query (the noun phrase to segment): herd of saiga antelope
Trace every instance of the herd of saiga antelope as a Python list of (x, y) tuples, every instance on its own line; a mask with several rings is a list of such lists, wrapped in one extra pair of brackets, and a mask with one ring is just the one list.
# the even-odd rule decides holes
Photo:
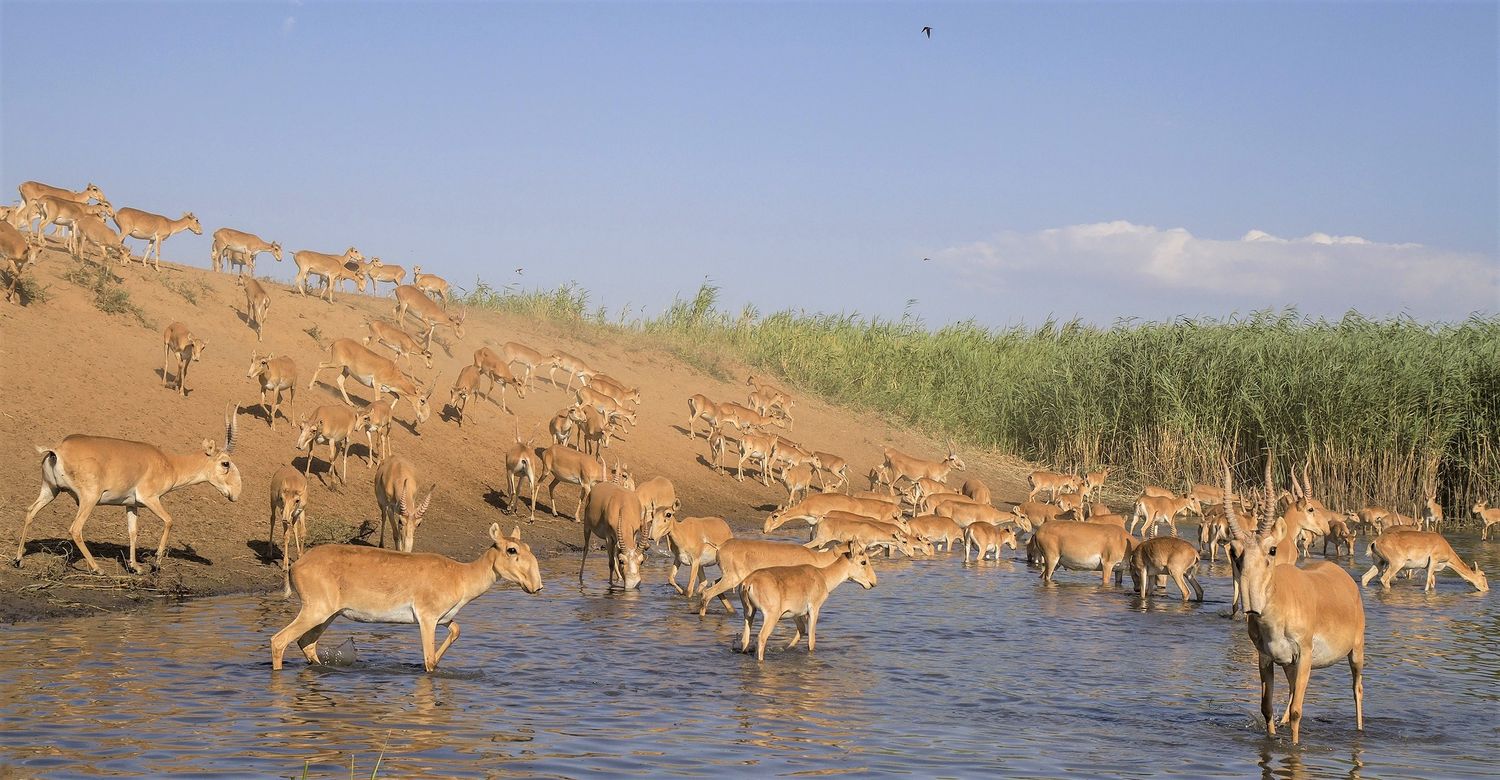
[[(546, 480), (553, 513), (557, 485), (567, 481), (582, 490), (573, 515), (585, 534), (579, 580), (594, 536), (609, 550), (609, 584), (637, 588), (645, 545), (666, 538), (673, 558), (669, 580), (679, 594), (697, 598), (701, 616), (715, 597), (732, 613), (726, 593), (737, 587), (745, 615), (740, 651), (748, 652), (755, 615), (762, 614), (757, 659), (781, 617), (796, 622), (789, 649), (805, 634), (813, 651), (819, 611), (834, 587), (849, 579), (873, 588), (872, 550), (927, 557), (961, 540), (965, 556), (998, 557), (1025, 532), (1028, 563), (1040, 562), (1047, 582), (1058, 568), (1100, 572), (1105, 586), (1128, 570), (1136, 588), (1147, 599), (1171, 576), (1183, 597), (1204, 598), (1197, 574), (1200, 553), (1226, 548), (1234, 580), (1234, 614), (1242, 607), (1259, 657), (1263, 717), (1274, 735), (1273, 669), (1283, 666), (1292, 694), (1282, 719), (1297, 742), (1309, 671), (1347, 659), (1352, 672), (1357, 726), (1362, 728), (1363, 604), (1353, 578), (1328, 560), (1294, 566), (1318, 538), (1351, 551), (1357, 530), (1374, 534), (1364, 586), (1378, 575), (1384, 588), (1398, 572), (1425, 568), (1428, 590), (1440, 570), (1451, 569), (1482, 592), (1488, 589), (1484, 573), (1463, 563), (1440, 533), (1442, 511), (1432, 490), (1421, 519), (1373, 507), (1339, 515), (1313, 496), (1305, 467), (1288, 492), (1274, 490), (1274, 455), (1267, 452), (1263, 496), (1237, 498), (1227, 462), (1222, 488), (1195, 484), (1185, 496), (1147, 486), (1130, 520), (1089, 499), (1107, 480), (1108, 470), (1082, 476), (1034, 471), (1029, 498), (1006, 513), (992, 506), (987, 486), (974, 478), (952, 491), (947, 476), (965, 466), (952, 447), (943, 461), (920, 460), (890, 448), (870, 474), (870, 491), (848, 493), (847, 462), (766, 431), (772, 425), (791, 431), (793, 399), (785, 391), (751, 376), (748, 405), (690, 397), (688, 435), (706, 420), (709, 455), (719, 471), (732, 441), (737, 449), (736, 478), (743, 479), (747, 463), (788, 490), (787, 504), (765, 520), (766, 534), (791, 521), (808, 522), (813, 536), (807, 544), (736, 538), (721, 517), (680, 517), (672, 483), (661, 476), (637, 484), (621, 463), (609, 468), (601, 453), (620, 426), (633, 423), (641, 394), (572, 356), (508, 343), (499, 354), (482, 347), (449, 391), (460, 426), (468, 399), (512, 387), (523, 397), (537, 369), (563, 370), (576, 400), (548, 422), (556, 444), (540, 449), (518, 437), (504, 457), (511, 506), (528, 482), (533, 521), (538, 484)], [(411, 404), (415, 425), (428, 419), (434, 387), (421, 386), (395, 362), (421, 356), (431, 368), (431, 339), (439, 326), (463, 339), (464, 312), (450, 313), (448, 283), (415, 267), (413, 285), (403, 284), (406, 271), (350, 249), (341, 255), (297, 251), (296, 288), (305, 296), (308, 276), (321, 277), (329, 302), (339, 281), (394, 283), (395, 322), (372, 321), (363, 342), (338, 338), (312, 377), (333, 369), (345, 405), (323, 405), (299, 419), (280, 410), (283, 394), (294, 404), (299, 375), (291, 358), (251, 353), (249, 377), (257, 382), (272, 430), (278, 413), (301, 428), (295, 449), (307, 452), (302, 472), (283, 464), (271, 477), (271, 551), (279, 523), (287, 592), (296, 589), (302, 610), (272, 641), (272, 667), (280, 669), (285, 648), (295, 640), (309, 661), (318, 664), (317, 640), (333, 619), (419, 624), (426, 670), (432, 670), (459, 635), (456, 613), (503, 577), (534, 594), (542, 588), (537, 561), (517, 529), (507, 536), (491, 524), (492, 546), (469, 564), (412, 549), (433, 490), (419, 502), (416, 467), (389, 449), (392, 412), (401, 400)], [(16, 558), (19, 567), (30, 522), (63, 491), (80, 504), (70, 534), (90, 569), (100, 571), (81, 534), (95, 505), (125, 506), (131, 570), (141, 571), (136, 561), (137, 509), (145, 506), (164, 522), (155, 560), (161, 565), (172, 520), (160, 499), (177, 488), (208, 481), (233, 502), (242, 486), (232, 455), (238, 409), (230, 411), (222, 447), (206, 439), (201, 454), (177, 455), (140, 442), (73, 434), (42, 454), (42, 490), (23, 520)], [(76, 192), (29, 181), (20, 187), (23, 202), (0, 213), (0, 246), (12, 291), (49, 225), (68, 230), (67, 248), (82, 260), (90, 244), (130, 262), (125, 236), (148, 240), (143, 262), (173, 233), (202, 228), (191, 212), (176, 220), (134, 209), (114, 210), (94, 184)], [(330, 474), (345, 482), (350, 442), (364, 432), (381, 519), (379, 547), (330, 543), (302, 550), (313, 446), (326, 443)], [(265, 250), (281, 261), (281, 245), (227, 227), (213, 233), (212, 267), (240, 266), (247, 320), (259, 339), (271, 302), (254, 276), (254, 257)], [(176, 388), (185, 395), (186, 372), (207, 346), (180, 322), (164, 332), (164, 386), (175, 361)], [(1177, 537), (1176, 518), (1191, 510), (1202, 517), (1197, 548)], [(357, 412), (344, 383), (350, 377), (375, 390), (378, 398)], [(1488, 534), (1500, 514), (1482, 501), (1473, 507)], [(699, 588), (699, 571), (719, 565), (721, 578)], [(680, 565), (691, 567), (686, 590), (676, 582)], [(371, 340), (392, 350), (394, 360), (368, 349)], [(384, 549), (386, 523), (392, 524), (395, 550)], [(434, 645), (438, 625), (449, 627), (443, 643)], [(1173, 535), (1154, 535), (1163, 522)]]

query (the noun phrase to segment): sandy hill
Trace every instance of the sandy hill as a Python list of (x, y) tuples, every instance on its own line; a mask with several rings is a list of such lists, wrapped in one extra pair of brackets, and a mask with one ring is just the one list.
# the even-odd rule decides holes
[[(365, 336), (365, 320), (393, 314), (388, 284), (381, 296), (343, 292), (330, 304), (278, 284), (269, 286), (273, 301), (262, 344), (242, 319), (243, 294), (230, 275), (164, 263), (160, 273), (135, 265), (112, 268), (139, 314), (106, 314), (95, 305), (95, 292), (72, 280), (81, 266), (61, 252), (48, 250), (28, 274), (46, 288), (46, 300), (0, 306), (0, 388), (6, 401), (0, 416), (0, 498), (10, 509), (0, 539), (8, 561), (23, 514), (41, 485), (35, 445), (50, 445), (75, 432), (148, 441), (175, 452), (192, 452), (204, 438), (221, 439), (226, 405), (242, 405), (235, 459), (245, 480), (242, 498), (232, 505), (207, 485), (178, 490), (164, 500), (174, 518), (167, 569), (155, 575), (128, 577), (123, 566), (126, 537), (123, 509), (103, 506), (94, 512), (84, 533), (106, 576), (88, 576), (67, 535), (77, 505), (61, 496), (33, 523), (24, 568), (0, 567), (0, 590), (7, 594), (0, 620), (120, 607), (165, 596), (279, 588), (280, 570), (262, 561), (268, 529), (270, 475), (280, 463), (301, 462), (294, 429), (280, 421), (272, 431), (258, 405), (258, 390), (246, 374), (252, 349), (295, 358), (302, 377), (295, 408), (300, 415), (324, 403), (341, 403), (330, 371), (311, 391), (305, 386), (333, 338)], [(719, 400), (744, 400), (743, 371), (731, 382), (712, 379), (662, 352), (644, 347), (626, 335), (606, 333), (583, 342), (548, 324), (471, 309), (462, 342), (440, 330), (432, 371), (415, 365), (421, 381), (439, 375), (433, 416), (413, 434), (399, 423), (392, 431), (393, 450), (417, 462), (423, 483), (438, 485), (417, 548), (467, 558), (482, 548), (489, 523), (519, 524), (539, 555), (571, 552), (582, 542), (578, 525), (542, 512), (531, 526), (522, 507), (507, 513), (501, 459), (518, 425), (523, 434), (539, 423), (537, 443), (547, 443), (545, 421), (572, 399), (543, 381), (524, 399), (508, 396), (514, 417), (479, 399), (462, 429), (444, 410), (449, 386), (477, 348), (517, 340), (543, 351), (561, 348), (642, 389), (640, 424), (606, 450), (608, 460), (623, 459), (640, 479), (662, 474), (674, 481), (686, 515), (725, 515), (736, 528), (755, 528), (784, 496), (781, 489), (717, 474), (707, 465), (704, 439), (685, 436), (686, 398), (697, 391)], [(941, 445), (863, 414), (799, 396), (792, 439), (846, 457), (858, 488), (886, 443), (916, 454), (941, 456)], [(353, 450), (347, 487), (337, 488), (318, 450), (313, 467), (309, 515), (315, 536), (343, 541), (378, 519), (362, 442)], [(209, 341), (203, 359), (189, 371), (188, 398), (162, 386), (162, 330), (176, 320)], [(1000, 499), (1017, 499), (1021, 470), (997, 456), (965, 451), (968, 473), (986, 479)], [(162, 526), (143, 510), (140, 547), (153, 552)], [(560, 486), (558, 503), (566, 514), (576, 504), (576, 487)], [(286, 276), (294, 269), (264, 256), (259, 270)], [(350, 381), (351, 394), (365, 402), (375, 393)], [(396, 410), (397, 421), (410, 421), (410, 407), (403, 403)]]

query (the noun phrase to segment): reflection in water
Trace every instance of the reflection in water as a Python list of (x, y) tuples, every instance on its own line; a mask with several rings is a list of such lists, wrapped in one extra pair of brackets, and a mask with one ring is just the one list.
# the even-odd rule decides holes
[[(269, 671), (269, 638), (297, 609), (278, 597), (240, 597), (197, 602), (133, 614), (10, 627), (0, 637), (8, 674), (0, 678), (0, 773), (164, 775), (191, 771), (256, 776), (300, 776), (305, 761), (315, 777), (343, 776), (353, 755), (364, 772), (382, 752), (382, 777), (451, 777), (683, 773), (828, 774), (1083, 775), (1300, 778), (1473, 776), (1490, 774), (1500, 741), (1500, 654), (1493, 637), (1500, 615), (1495, 599), (1444, 579), (1434, 594), (1400, 581), (1389, 593), (1367, 590), (1367, 731), (1355, 732), (1345, 666), (1314, 671), (1301, 748), (1265, 736), (1259, 716), (1255, 662), (1242, 619), (1223, 619), (1229, 592), (1225, 565), (1208, 566), (1204, 604), (1159, 597), (1150, 604), (1087, 573), (1063, 573), (1051, 587), (1015, 558), (964, 566), (956, 554), (923, 561), (879, 561), (879, 588), (838, 590), (821, 618), (819, 652), (772, 650), (763, 664), (736, 652), (742, 616), (713, 611), (703, 620), (663, 583), (665, 566), (654, 565), (641, 592), (607, 593), (602, 560), (579, 589), (575, 560), (543, 566), (549, 589), (531, 597), (510, 586), (466, 609), (463, 635), (436, 674), (423, 674), (415, 627), (334, 623), (326, 643), (357, 636), (360, 659), (350, 666), (311, 668), (294, 659), (279, 674)], [(1463, 556), (1491, 569), (1500, 561), (1500, 544), (1458, 543)], [(1278, 676), (1278, 714), (1287, 693)]]

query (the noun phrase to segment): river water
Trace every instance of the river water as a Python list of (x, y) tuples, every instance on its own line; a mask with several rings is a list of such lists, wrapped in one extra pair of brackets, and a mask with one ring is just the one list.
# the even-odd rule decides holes
[[(358, 656), (350, 665), (309, 668), (292, 647), (282, 672), (269, 670), (269, 638), (295, 615), (296, 605), (276, 596), (206, 599), (127, 614), (0, 627), (0, 776), (344, 777), (370, 777), (378, 757), (381, 778), (618, 775), (930, 775), (1434, 778), (1494, 776), (1500, 761), (1500, 610), (1495, 593), (1480, 594), (1451, 575), (1440, 575), (1438, 591), (1424, 595), (1418, 581), (1398, 580), (1389, 594), (1367, 589), (1366, 731), (1355, 731), (1347, 665), (1316, 670), (1310, 683), (1301, 747), (1266, 738), (1259, 720), (1256, 665), (1242, 621), (1224, 618), (1231, 587), (1222, 562), (1202, 578), (1210, 601), (1183, 606), (1173, 594), (1144, 607), (1123, 589), (1099, 589), (1097, 574), (1063, 573), (1048, 587), (1018, 559), (964, 565), (957, 556), (876, 562), (880, 585), (868, 592), (849, 582), (833, 594), (822, 616), (817, 654), (778, 649), (789, 633), (778, 632), (764, 664), (730, 651), (742, 622), (715, 610), (702, 620), (663, 583), (664, 562), (653, 557), (640, 593), (605, 593), (601, 554), (585, 588), (576, 585), (576, 558), (543, 563), (545, 590), (533, 597), (505, 584), (468, 606), (460, 617), (464, 632), (434, 675), (423, 672), (416, 628), (336, 622), (319, 644), (326, 652), (353, 636)], [(1463, 558), (1500, 570), (1500, 542), (1455, 539)], [(1285, 705), (1286, 689), (1278, 672), (1277, 709)]]

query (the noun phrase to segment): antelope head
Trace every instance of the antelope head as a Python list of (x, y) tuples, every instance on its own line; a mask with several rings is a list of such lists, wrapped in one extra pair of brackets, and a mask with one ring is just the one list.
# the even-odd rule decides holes
[(264, 356), (260, 356), (257, 352), (253, 351), (249, 368), (245, 378), (253, 379), (268, 371), (269, 361), (273, 358), (273, 354), (268, 354)]
[(306, 450), (310, 448), (321, 434), (321, 422), (310, 414), (299, 422), (299, 435), (295, 446), (295, 450)]
[(948, 453), (945, 462), (950, 463), (953, 468), (960, 471), (966, 470), (966, 465), (962, 459), (958, 456), (953, 442), (950, 439), (947, 443)]
[(276, 261), (281, 262), (283, 258), (282, 247), (279, 242), (271, 242), (270, 251)]
[(1253, 532), (1247, 533), (1240, 524), (1236, 515), (1231, 470), (1226, 459), (1223, 464), (1225, 505), (1231, 537), (1230, 554), (1239, 571), (1243, 609), (1252, 620), (1258, 618), (1269, 602), (1272, 569), (1277, 565), (1276, 555), (1279, 544), (1295, 544), (1295, 540), (1283, 539), (1285, 529), (1282, 521), (1273, 519), (1276, 503), (1272, 478), (1274, 453), (1268, 450), (1265, 474), (1266, 493), (1264, 501), (1259, 508), (1260, 516)]
[(409, 509), (404, 496), (400, 498), (398, 502), (399, 511), (402, 521), (401, 538), (399, 549), (404, 552), (411, 552), (414, 546), (414, 541), (417, 528), (423, 520), (435, 489), (434, 485), (415, 509)]
[(206, 339), (193, 338), (188, 345), (192, 355), (191, 360), (196, 363), (201, 360), (202, 353), (206, 350), (208, 343)]
[(622, 538), (618, 540), (615, 552), (617, 566), (623, 577), (623, 586), (626, 590), (637, 588), (640, 583), (640, 565), (645, 557), (632, 541)]
[(208, 482), (221, 492), (231, 502), (237, 501), (242, 487), (241, 475), (231, 456), (235, 444), (238, 408), (231, 406), (227, 414), (225, 438), (222, 448), (211, 440), (205, 439), (202, 444), (205, 460), (203, 474)]
[(360, 251), (351, 245), (344, 254), (346, 261), (357, 263), (361, 263), (364, 261), (364, 257)]
[(520, 541), (520, 529), (517, 525), (509, 536), (504, 536), (498, 523), (493, 523), (488, 531), (496, 554), (493, 558), (493, 570), (498, 577), (517, 583), (526, 593), (535, 594), (543, 588), (537, 560), (528, 545)]
[(462, 340), (464, 337), (464, 323), (466, 318), (467, 308), (463, 307), (456, 316), (449, 314), (449, 320), (452, 327), (453, 327), (456, 338)]
[(873, 588), (877, 583), (877, 578), (870, 561), (868, 553), (862, 549), (850, 549), (844, 553), (844, 557), (852, 562), (853, 568), (849, 577), (867, 590)]

